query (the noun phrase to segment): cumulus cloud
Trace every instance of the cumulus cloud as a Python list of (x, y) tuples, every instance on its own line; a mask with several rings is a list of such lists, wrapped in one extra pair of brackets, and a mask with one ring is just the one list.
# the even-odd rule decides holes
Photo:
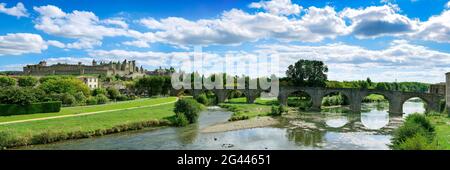
[(130, 46), (140, 47), (141, 48), (146, 48), (151, 46), (145, 41), (139, 40), (135, 41), (127, 41), (122, 43), (122, 44)]
[[(86, 11), (78, 11), (76, 10), (70, 13), (66, 13), (56, 6), (48, 5), (47, 6), (33, 7), (34, 10), (39, 13), (39, 17), (36, 19), (35, 26), (36, 29), (43, 31), (48, 34), (68, 38), (77, 39), (77, 41), (66, 46), (69, 48), (75, 48), (79, 49), (88, 48), (92, 48), (95, 46), (101, 45), (101, 41), (104, 37), (127, 36), (131, 36), (130, 31), (126, 29), (128, 26), (124, 21), (117, 19), (100, 20), (94, 13)], [(107, 26), (109, 25), (114, 25), (111, 27)]]
[(394, 5), (384, 5), (382, 6), (372, 6), (362, 9), (356, 9), (348, 8), (344, 9), (341, 13), (342, 17), (350, 19), (351, 23), (350, 28), (355, 35), (362, 38), (369, 37), (375, 37), (385, 35), (397, 35), (401, 34), (415, 31), (417, 28), (418, 20), (412, 20), (407, 17), (403, 15), (398, 14), (399, 8)]
[(447, 2), (445, 6), (446, 8), (450, 8), (450, 1), (448, 2)]
[(10, 33), (12, 34), (7, 34), (3, 36), (0, 36), (0, 56), (5, 55), (18, 55), (30, 53), (41, 53), (42, 50), (46, 50), (48, 48), (47, 44), (42, 38), (40, 35), (27, 33), (16, 33), (14, 34)]
[(415, 33), (410, 36), (417, 39), (421, 39), (430, 41), (443, 42), (450, 43), (450, 10), (445, 10), (439, 15), (432, 16), (426, 21), (421, 23), (419, 29), (416, 33)]
[(0, 3), (0, 13), (4, 13), (12, 16), (16, 16), (17, 18), (24, 17), (28, 17), (29, 15), (24, 5), (20, 2), (19, 1), (16, 5), (16, 6), (9, 8), (6, 7), (7, 4), (5, 3)]
[(65, 44), (59, 41), (54, 40), (51, 40), (47, 41), (47, 43), (48, 45), (60, 48), (65, 48)]
[(250, 8), (254, 8), (263, 9), (266, 11), (267, 11), (272, 14), (279, 15), (299, 15), (302, 9), (302, 7), (296, 4), (294, 4), (290, 1), (292, 0), (277, 0), (267, 1), (263, 0), (265, 1), (255, 2), (251, 3), (249, 6)]

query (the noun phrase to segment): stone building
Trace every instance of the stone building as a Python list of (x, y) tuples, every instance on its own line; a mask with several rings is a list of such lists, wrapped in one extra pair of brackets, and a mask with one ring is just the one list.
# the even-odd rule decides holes
[(47, 66), (46, 61), (42, 61), (35, 65), (28, 65), (23, 68), (24, 75), (42, 76), (47, 75), (74, 75), (97, 74), (103, 74), (109, 76), (114, 76), (116, 75), (128, 77), (132, 77), (133, 78), (139, 76), (143, 76), (147, 70), (144, 70), (142, 66), (138, 67), (135, 61), (129, 61), (125, 60), (122, 62), (108, 62), (110, 63), (103, 62), (97, 63), (97, 61), (93, 60), (91, 65), (85, 65), (80, 62), (77, 64), (63, 64), (59, 63), (54, 65)]
[(437, 94), (445, 95), (446, 91), (446, 84), (445, 82), (441, 82), (443, 83), (431, 84), (428, 92), (430, 93)]
[(85, 83), (83, 84), (86, 84), (91, 90), (94, 89), (98, 88), (100, 87), (100, 83), (98, 77), (92, 76), (81, 76), (77, 78), (81, 80)]

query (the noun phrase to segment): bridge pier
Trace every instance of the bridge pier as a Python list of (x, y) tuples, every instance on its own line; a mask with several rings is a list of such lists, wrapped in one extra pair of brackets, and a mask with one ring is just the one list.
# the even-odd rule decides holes
[(220, 89), (216, 89), (215, 91), (214, 89), (214, 92), (217, 98), (217, 102), (220, 103), (226, 102), (225, 101), (227, 98), (227, 91), (222, 89), (218, 90)]
[(280, 93), (277, 98), (280, 105), (282, 105), (287, 106), (288, 96), (284, 94)]

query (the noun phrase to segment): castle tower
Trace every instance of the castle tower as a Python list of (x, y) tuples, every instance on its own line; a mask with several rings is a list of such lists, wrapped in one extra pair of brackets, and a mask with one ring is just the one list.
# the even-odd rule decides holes
[(97, 64), (97, 63), (94, 59), (92, 62), (92, 66), (96, 66)]
[(124, 71), (126, 70), (127, 66), (127, 60), (125, 59), (122, 64), (121, 66), (121, 70)]
[(450, 114), (450, 72), (446, 73), (446, 94), (445, 92), (446, 105), (447, 113)]

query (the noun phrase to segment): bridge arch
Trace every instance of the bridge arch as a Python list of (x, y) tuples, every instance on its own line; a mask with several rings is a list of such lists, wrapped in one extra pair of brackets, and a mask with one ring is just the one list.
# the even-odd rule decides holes
[(401, 105), (399, 108), (398, 104), (399, 106), (398, 102), (395, 97), (396, 95), (392, 93), (394, 92), (388, 91), (372, 90), (368, 90), (366, 91), (362, 91), (361, 94), (359, 104), (359, 108), (361, 109), (363, 103), (365, 98), (370, 95), (373, 94), (380, 95), (384, 97), (387, 101), (389, 106), (388, 112), (393, 113), (398, 113), (398, 114), (402, 113), (401, 110)]
[(340, 90), (336, 89), (332, 90), (326, 89), (328, 90), (323, 90), (325, 91), (321, 94), (320, 99), (322, 105), (324, 101), (323, 101), (325, 97), (333, 95), (341, 95), (344, 97), (343, 101), (344, 99), (344, 104), (350, 104), (351, 100), (352, 100), (351, 95), (352, 94), (348, 91), (344, 90)]
[(419, 95), (404, 95), (401, 100), (400, 103), (401, 108), (402, 106), (402, 113), (404, 112), (403, 107), (406, 102), (411, 99), (415, 98), (419, 98), (424, 104), (424, 106), (423, 106), (425, 110), (425, 112), (428, 112), (432, 110), (433, 109), (429, 107), (432, 105), (432, 101), (431, 101), (427, 98), (423, 96)]
[(292, 90), (287, 93), (286, 94), (286, 105), (294, 107), (298, 107), (302, 108), (306, 110), (312, 108), (314, 104), (313, 97), (314, 99), (314, 94), (310, 93), (312, 92), (304, 89), (295, 89), (297, 90)]

